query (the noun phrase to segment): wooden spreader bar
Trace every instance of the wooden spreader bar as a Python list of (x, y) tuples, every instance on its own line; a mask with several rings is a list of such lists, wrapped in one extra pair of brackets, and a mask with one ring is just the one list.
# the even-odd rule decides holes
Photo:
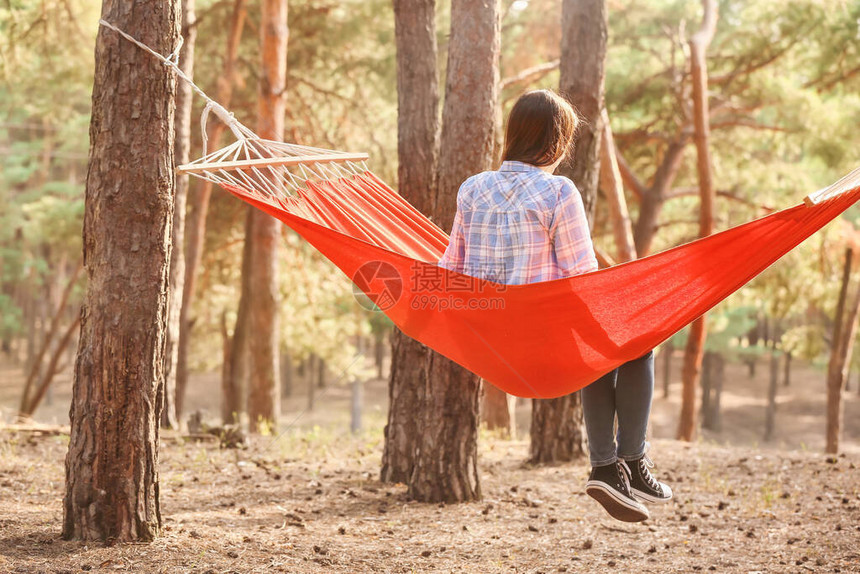
[(303, 164), (317, 164), (334, 163), (357, 162), (369, 159), (369, 155), (365, 153), (353, 153), (349, 154), (334, 154), (297, 156), (273, 158), (263, 158), (248, 160), (220, 161), (209, 163), (192, 163), (181, 165), (176, 168), (177, 173), (184, 174), (191, 174), (234, 169), (240, 170), (257, 167), (283, 166), (285, 167)]

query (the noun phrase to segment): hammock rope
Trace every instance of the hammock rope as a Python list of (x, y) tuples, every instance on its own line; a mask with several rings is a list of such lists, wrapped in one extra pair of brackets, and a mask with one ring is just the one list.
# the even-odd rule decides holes
[(212, 182), (291, 227), (346, 274), (405, 333), (513, 395), (531, 398), (553, 398), (575, 392), (614, 368), (651, 350), (730, 295), (860, 199), (860, 168), (833, 184), (806, 197), (804, 203), (651, 256), (587, 274), (529, 285), (502, 285), (439, 268), (436, 264), (448, 244), (448, 235), (366, 168), (366, 156), (261, 139), (203, 93), (178, 68), (175, 57), (163, 57), (102, 20), (105, 25), (156, 56), (193, 86), (217, 117), (231, 127), (237, 141), (176, 170)]

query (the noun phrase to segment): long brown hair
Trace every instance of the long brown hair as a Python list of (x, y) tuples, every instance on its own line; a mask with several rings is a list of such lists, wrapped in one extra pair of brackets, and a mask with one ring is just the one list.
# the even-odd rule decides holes
[(534, 165), (539, 167), (551, 165), (566, 155), (570, 149), (580, 120), (573, 108), (566, 100), (551, 90), (538, 90), (528, 92), (519, 97), (509, 115), (505, 138), (503, 161), (517, 161)]

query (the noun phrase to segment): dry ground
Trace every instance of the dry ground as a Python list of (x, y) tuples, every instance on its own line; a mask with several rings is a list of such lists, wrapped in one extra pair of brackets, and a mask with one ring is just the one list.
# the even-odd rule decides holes
[(649, 522), (632, 525), (613, 521), (583, 493), (584, 463), (537, 469), (523, 466), (527, 443), (483, 438), (481, 468), (484, 491), (483, 502), (446, 506), (408, 502), (403, 485), (383, 485), (376, 480), (381, 443), (378, 433), (356, 437), (287, 435), (277, 442), (261, 439), (248, 451), (225, 451), (206, 444), (165, 445), (162, 451), (161, 482), (165, 532), (154, 544), (113, 547), (85, 546), (59, 539), (65, 438), (14, 439), (7, 433), (0, 447), (3, 463), (0, 473), (0, 572), (212, 572), (479, 572), (860, 572), (860, 457), (851, 454), (832, 459), (812, 452), (757, 452), (713, 445), (656, 440), (653, 449), (661, 475), (675, 486), (678, 501), (655, 509)]
[[(62, 511), (64, 436), (36, 438), (0, 431), (0, 574), (8, 572), (236, 572), (666, 572), (860, 572), (860, 401), (854, 380), (846, 401), (844, 455), (830, 460), (822, 454), (824, 427), (824, 375), (804, 365), (795, 366), (791, 387), (780, 388), (775, 441), (761, 443), (767, 370), (762, 362), (757, 378), (750, 379), (743, 366), (728, 365), (721, 433), (707, 432), (693, 445), (671, 441), (679, 405), (677, 381), (665, 399), (659, 389), (654, 401), (652, 453), (660, 475), (674, 486), (678, 501), (655, 509), (650, 521), (634, 526), (613, 521), (581, 491), (588, 470), (584, 462), (540, 469), (526, 467), (527, 441), (506, 441), (484, 434), (479, 448), (484, 501), (445, 507), (409, 502), (403, 485), (382, 485), (377, 481), (386, 404), (385, 381), (370, 381), (365, 388), (364, 432), (356, 437), (347, 434), (349, 390), (333, 384), (317, 393), (316, 409), (306, 410), (306, 396), (300, 393), (284, 402), (283, 436), (258, 438), (247, 451), (227, 451), (210, 444), (164, 442), (160, 455), (164, 533), (154, 544), (105, 548), (62, 541), (58, 538)], [(0, 418), (11, 419), (20, 387), (21, 370), (0, 363)], [(192, 379), (190, 407), (217, 412), (217, 376), (204, 375)], [(65, 424), (70, 386), (68, 378), (59, 381), (52, 403), (39, 411), (39, 421)], [(520, 437), (527, 437), (528, 405), (519, 412)]]

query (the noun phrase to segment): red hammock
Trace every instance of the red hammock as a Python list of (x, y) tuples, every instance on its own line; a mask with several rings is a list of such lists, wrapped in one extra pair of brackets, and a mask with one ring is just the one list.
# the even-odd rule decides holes
[(345, 273), (406, 333), (512, 395), (534, 398), (554, 398), (576, 391), (610, 370), (647, 352), (699, 317), (860, 199), (858, 186), (815, 205), (800, 205), (655, 255), (585, 275), (529, 285), (507, 286), (479, 280), (435, 266), (448, 242), (447, 235), (370, 172), (347, 174), (342, 169), (337, 179), (307, 179), (288, 196), (271, 195), (257, 185), (253, 175), (214, 179), (237, 197), (281, 220), (301, 235)]
[(653, 256), (596, 272), (565, 279), (520, 286), (503, 286), (442, 269), (435, 266), (448, 243), (447, 235), (370, 172), (341, 168), (339, 164), (366, 159), (365, 154), (348, 154), (261, 139), (195, 86), (175, 63), (101, 19), (101, 24), (114, 30), (176, 70), (207, 102), (201, 121), (204, 132), (208, 113), (212, 110), (238, 137), (235, 143), (177, 169), (222, 185), (236, 196), (288, 224), (349, 276), (404, 332), (484, 378), (506, 392), (522, 397), (551, 398), (570, 394), (623, 363), (639, 357), (700, 316), (860, 199), (860, 169), (815, 195), (817, 199)]

